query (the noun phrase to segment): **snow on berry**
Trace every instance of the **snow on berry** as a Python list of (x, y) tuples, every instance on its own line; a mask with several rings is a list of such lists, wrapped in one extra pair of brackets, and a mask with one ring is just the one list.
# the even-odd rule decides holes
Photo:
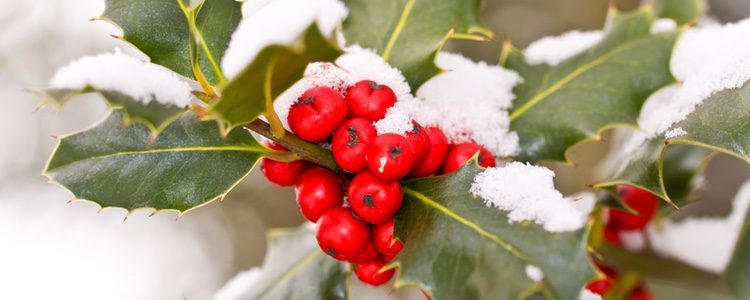
[(191, 104), (194, 98), (191, 93), (192, 89), (186, 81), (173, 72), (159, 65), (153, 64), (122, 53), (118, 48), (115, 52), (83, 57), (72, 62), (57, 71), (50, 83), (53, 88), (82, 89), (89, 86), (100, 90), (119, 92), (145, 104), (153, 100), (165, 104), (169, 104), (181, 107), (186, 107)]
[(332, 37), (335, 30), (344, 18), (348, 15), (348, 11), (344, 4), (337, 0), (277, 0), (273, 1), (246, 1), (243, 9), (244, 17), (233, 34), (230, 43), (222, 60), (221, 67), (227, 77), (233, 77), (240, 73), (265, 47), (272, 45), (292, 45), (302, 36), (308, 27), (315, 23), (322, 34), (327, 37)]
[(579, 297), (579, 300), (602, 300), (602, 296), (591, 291), (587, 289), (584, 289)]
[(533, 65), (545, 63), (551, 66), (556, 66), (561, 62), (586, 50), (601, 41), (604, 36), (604, 31), (582, 31), (574, 30), (562, 34), (558, 36), (546, 37), (538, 40), (530, 44), (524, 51), (525, 58), (526, 62)]
[(529, 165), (518, 162), (512, 162), (503, 167), (489, 168), (476, 175), (470, 190), (474, 195), (482, 198), (487, 205), (508, 212), (508, 218), (510, 222), (532, 221), (539, 225), (543, 226), (545, 230), (552, 232), (561, 232), (577, 230), (584, 225), (586, 216), (579, 211), (569, 199), (563, 198), (562, 194), (554, 188), (553, 179), (555, 173), (544, 167)]

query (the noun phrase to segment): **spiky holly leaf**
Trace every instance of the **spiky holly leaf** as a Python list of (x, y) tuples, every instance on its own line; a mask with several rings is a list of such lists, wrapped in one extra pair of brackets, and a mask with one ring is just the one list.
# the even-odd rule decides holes
[(213, 84), (223, 82), (223, 76), (219, 65), (219, 61), (227, 47), (232, 33), (241, 19), (241, 2), (233, 0), (205, 0), (192, 7), (189, 0), (139, 0), (127, 1), (107, 0), (105, 11), (99, 19), (109, 21), (123, 30), (123, 39), (132, 44), (151, 58), (152, 62), (166, 67), (184, 76), (196, 79), (193, 65), (198, 66), (200, 71)]
[(448, 38), (464, 38), (482, 40), (493, 38), (494, 34), (481, 24), (478, 15), (481, 4), (481, 0), (446, 0), (428, 1), (406, 0), (373, 1), (363, 0), (345, 0), (346, 5), (349, 9), (349, 16), (344, 23), (344, 33), (347, 43), (360, 45), (365, 48), (374, 49), (390, 64), (402, 71), (413, 91), (417, 90), (421, 85), (441, 71), (434, 62), (437, 53)]
[[(670, 152), (679, 147), (678, 151), (690, 153), (691, 160), (701, 159), (709, 152), (716, 151), (732, 155), (750, 162), (750, 125), (750, 81), (739, 88), (723, 90), (706, 99), (690, 114), (683, 120), (673, 125), (673, 129), (681, 128), (685, 134), (669, 138), (662, 135), (648, 139), (643, 135), (636, 135), (621, 157), (613, 157), (618, 163), (614, 164), (606, 181), (595, 185), (597, 187), (604, 187), (622, 184), (634, 185), (647, 190), (668, 201), (672, 201), (673, 195), (665, 182), (665, 178), (669, 178), (669, 172), (685, 175), (695, 171), (697, 164), (693, 162), (676, 160), (670, 159)], [(681, 170), (671, 170), (677, 163), (682, 164)], [(686, 148), (699, 148), (685, 151)], [(677, 162), (668, 164), (671, 160)]]
[(661, 18), (667, 18), (672, 19), (680, 25), (697, 21), (705, 13), (707, 4), (705, 0), (656, 0), (654, 10), (656, 15)]
[(85, 93), (100, 93), (110, 107), (120, 109), (125, 125), (135, 122), (145, 125), (150, 129), (153, 135), (158, 135), (167, 125), (175, 120), (186, 111), (186, 108), (179, 107), (174, 105), (161, 103), (155, 100), (153, 100), (146, 104), (121, 93), (113, 91), (100, 90), (89, 87), (82, 89), (57, 89), (53, 88), (45, 89), (36, 89), (32, 91), (42, 98), (42, 105), (50, 104), (60, 108), (73, 98)]
[[(564, 233), (552, 233), (533, 223), (510, 223), (505, 212), (487, 207), (481, 199), (472, 195), (470, 190), (474, 177), (483, 170), (474, 162), (449, 175), (414, 180), (404, 183), (405, 201), (395, 220), (396, 236), (403, 240), (405, 246), (394, 262), (401, 266), (396, 286), (416, 284), (436, 299), (519, 299), (539, 292), (549, 299), (576, 299), (581, 287), (595, 274), (586, 254), (586, 229)], [(528, 277), (526, 268), (538, 267), (543, 273), (542, 281), (536, 282)]]
[(243, 286), (236, 286), (237, 292), (230, 295), (222, 295), (221, 300), (261, 299), (272, 300), (276, 299), (280, 300), (327, 299), (325, 300), (348, 299), (346, 281), (349, 273), (346, 265), (323, 254), (320, 249), (314, 236), (314, 230), (309, 226), (303, 226), (297, 229), (285, 230), (272, 230), (269, 235), (269, 247), (265, 257), (263, 266), (257, 269), (250, 270), (253, 279)]
[(70, 190), (76, 198), (93, 201), (104, 207), (120, 207), (130, 210), (147, 207), (159, 210), (172, 210), (185, 211), (222, 197), (250, 172), (257, 161), (267, 150), (258, 144), (249, 132), (243, 129), (234, 130), (223, 139), (215, 122), (199, 122), (195, 115), (187, 113), (171, 124), (154, 140), (149, 128), (137, 123), (123, 128), (124, 115), (120, 110), (114, 110), (108, 118), (93, 128), (61, 138), (44, 171), (49, 180)]
[(321, 61), (332, 61), (342, 53), (339, 48), (331, 41), (323, 36), (316, 24), (312, 24), (305, 32), (297, 45), (271, 45), (266, 47), (255, 57), (251, 63), (247, 66), (223, 88), (221, 97), (211, 108), (212, 117), (218, 120), (224, 128), (230, 129), (252, 121), (269, 110), (273, 109), (272, 103), (280, 94), (290, 87), (302, 77), (305, 69), (310, 62)]
[(652, 35), (649, 29), (655, 17), (648, 10), (643, 9), (630, 13), (611, 12), (604, 37), (600, 43), (554, 67), (546, 65), (528, 65), (520, 51), (506, 47), (502, 63), (505, 67), (518, 71), (525, 81), (515, 88), (516, 99), (510, 115), (512, 129), (519, 134), (521, 150), (518, 158), (523, 161), (536, 162), (542, 160), (567, 161), (566, 150), (576, 143), (597, 137), (604, 129), (617, 125), (627, 124), (635, 126), (641, 107), (648, 96), (658, 89), (675, 81), (669, 70), (669, 60), (678, 32), (670, 32)]

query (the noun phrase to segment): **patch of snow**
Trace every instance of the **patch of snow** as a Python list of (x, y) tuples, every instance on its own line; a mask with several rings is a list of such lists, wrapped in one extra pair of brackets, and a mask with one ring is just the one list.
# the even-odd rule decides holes
[(665, 134), (664, 133), (665, 138), (670, 139), (684, 135), (688, 134), (687, 133), (685, 130), (680, 127), (679, 127), (668, 130)]
[(514, 132), (509, 131), (508, 109), (512, 107), (512, 101), (515, 97), (511, 89), (523, 80), (516, 72), (482, 62), (474, 62), (458, 54), (442, 52), (437, 57), (437, 65), (447, 71), (434, 77), (421, 86), (417, 92), (418, 99), (411, 106), (410, 113), (422, 126), (435, 126), (441, 128), (451, 143), (474, 142), (482, 145), (498, 156), (513, 156), (519, 152), (518, 135)]
[(643, 251), (646, 247), (646, 233), (641, 230), (623, 230), (619, 232), (619, 236), (622, 242), (623, 247), (628, 250), (632, 252), (638, 252)]
[(655, 34), (667, 32), (674, 30), (677, 28), (677, 23), (672, 19), (666, 18), (662, 18), (653, 22), (650, 28), (650, 32), (651, 34)]
[(273, 1), (246, 1), (242, 8), (244, 17), (233, 34), (231, 41), (221, 62), (222, 69), (227, 77), (233, 77), (240, 73), (265, 47), (272, 45), (292, 45), (300, 38), (311, 24), (316, 23), (322, 34), (327, 37), (331, 37), (341, 22), (348, 14), (347, 8), (339, 0), (277, 0)]
[(550, 169), (543, 167), (530, 165), (518, 162), (511, 162), (504, 167), (498, 168), (489, 168), (476, 176), (470, 190), (474, 195), (483, 198), (486, 205), (508, 212), (508, 218), (510, 222), (532, 221), (541, 226), (546, 230), (552, 232), (559, 232), (578, 230), (585, 224), (585, 215), (578, 211), (571, 201), (563, 197), (561, 193), (554, 188), (553, 179), (555, 175)]
[(602, 299), (601, 295), (595, 293), (587, 289), (584, 289), (581, 293), (579, 297), (579, 300), (602, 300)]
[(743, 224), (750, 202), (750, 181), (747, 181), (739, 190), (733, 201), (733, 212), (726, 218), (692, 218), (677, 222), (668, 219), (660, 226), (653, 224), (648, 228), (649, 239), (654, 250), (662, 256), (675, 258), (698, 268), (711, 272), (720, 273), (725, 269), (731, 258), (739, 232)]
[(654, 107), (648, 112), (645, 106), (642, 113), (648, 114), (654, 117), (639, 120), (639, 125), (651, 137), (656, 136), (668, 130), (673, 125), (684, 119), (688, 115), (705, 99), (720, 91), (740, 87), (750, 79), (750, 39), (745, 38), (750, 35), (750, 18), (742, 21), (721, 26), (711, 26), (689, 29), (679, 40), (674, 49), (670, 65), (673, 73), (682, 83), (668, 92), (654, 94), (648, 101), (652, 98), (665, 98), (656, 101), (663, 103)]
[(576, 194), (566, 197), (583, 216), (588, 216), (595, 206), (597, 200), (597, 196), (593, 192), (587, 191), (583, 191), (585, 192), (580, 192)]
[(549, 37), (545, 37), (534, 42), (527, 47), (524, 51), (526, 62), (533, 65), (544, 63), (552, 66), (556, 66), (561, 62), (586, 50), (598, 43), (604, 36), (604, 31), (583, 31), (573, 30), (557, 36)]
[(526, 276), (530, 279), (535, 282), (540, 282), (544, 279), (544, 275), (541, 269), (536, 266), (532, 265), (526, 265), (525, 270)]
[(240, 299), (247, 293), (249, 289), (253, 288), (263, 273), (259, 267), (255, 267), (239, 273), (232, 278), (219, 290), (218, 290), (214, 296), (214, 300), (225, 300)]
[(118, 48), (114, 53), (108, 53), (82, 57), (70, 63), (57, 71), (50, 83), (53, 88), (80, 89), (90, 86), (98, 89), (122, 93), (146, 104), (153, 100), (165, 104), (170, 104), (181, 107), (187, 107), (193, 99), (191, 86), (177, 74), (161, 66), (137, 59), (122, 53)]

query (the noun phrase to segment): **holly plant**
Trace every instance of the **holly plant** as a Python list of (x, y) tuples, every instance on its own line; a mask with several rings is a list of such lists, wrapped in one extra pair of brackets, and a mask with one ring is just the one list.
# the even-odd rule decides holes
[[(49, 181), (69, 190), (75, 197), (107, 207), (186, 212), (228, 195), (257, 165), (269, 181), (280, 186), (295, 186), (296, 202), (309, 225), (271, 231), (265, 262), (233, 299), (347, 299), (354, 279), (373, 286), (415, 287), (430, 299), (750, 299), (750, 237), (747, 220), (740, 222), (725, 267), (709, 270), (632, 241), (632, 236), (648, 236), (681, 208), (695, 203), (694, 183), (713, 153), (724, 153), (750, 163), (750, 91), (746, 35), (719, 37), (749, 31), (744, 23), (704, 26), (704, 3), (699, 0), (661, 0), (627, 12), (611, 8), (602, 31), (573, 33), (541, 41), (522, 51), (506, 38), (497, 63), (476, 62), (441, 50), (450, 39), (473, 40), (477, 47), (498, 37), (479, 20), (481, 0), (280, 0), (239, 2), (234, 0), (107, 0), (105, 12), (94, 21), (107, 21), (119, 27), (124, 50), (81, 59), (60, 70), (47, 88), (35, 89), (45, 103), (60, 107), (82, 93), (97, 93), (112, 107), (108, 117), (90, 128), (62, 137), (43, 172)], [(587, 189), (591, 207), (584, 208), (577, 197), (563, 197), (552, 185), (553, 172), (544, 166), (557, 161), (574, 165), (569, 149), (585, 141), (621, 145), (623, 150), (603, 158), (604, 174)], [(732, 44), (740, 49), (743, 60), (733, 61)], [(684, 57), (705, 56), (697, 63)]]

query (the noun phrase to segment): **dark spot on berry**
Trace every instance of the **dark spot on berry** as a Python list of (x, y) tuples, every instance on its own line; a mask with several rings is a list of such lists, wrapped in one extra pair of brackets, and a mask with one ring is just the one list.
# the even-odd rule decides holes
[(309, 96), (309, 97), (304, 99), (300, 98), (295, 104), (297, 105), (302, 104), (309, 104), (314, 102), (315, 98), (315, 96)]
[(357, 133), (357, 129), (353, 126), (351, 126), (347, 128), (347, 130), (349, 137), (347, 144), (348, 147), (355, 147), (359, 143), (359, 139)]
[(415, 124), (413, 124), (413, 129), (412, 127), (411, 133), (413, 133), (418, 134), (420, 131), (420, 126), (419, 126)]
[(484, 162), (485, 158), (484, 155), (480, 154), (479, 156), (478, 154), (478, 162), (480, 165)]
[(389, 154), (390, 158), (396, 158), (401, 155), (401, 148), (398, 146), (394, 146), (389, 149)]
[(374, 201), (373, 197), (369, 194), (365, 194), (363, 198), (363, 202), (366, 207), (370, 208), (374, 207)]
[(336, 253), (334, 249), (332, 248), (327, 248), (325, 252), (330, 256), (333, 257), (337, 256), (336, 255)]
[(379, 89), (383, 86), (375, 82), (370, 82), (369, 85), (370, 88), (375, 89)]

